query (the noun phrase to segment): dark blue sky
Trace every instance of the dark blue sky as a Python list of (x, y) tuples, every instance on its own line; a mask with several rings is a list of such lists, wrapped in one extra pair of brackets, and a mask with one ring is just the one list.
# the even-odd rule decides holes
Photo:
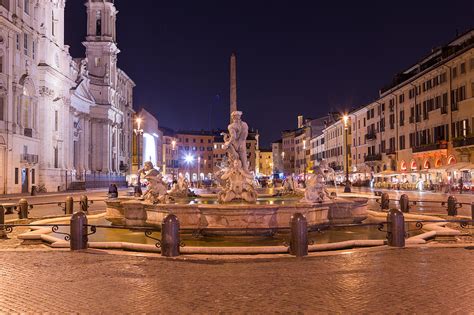
[[(156, 115), (161, 125), (179, 129), (202, 129), (226, 127), (229, 108), (229, 58), (232, 51), (237, 52), (238, 82), (238, 108), (244, 112), (244, 119), (252, 126), (260, 131), (263, 145), (279, 138), (281, 130), (295, 127), (297, 114), (313, 117), (323, 115), (331, 109), (359, 106), (375, 98), (379, 88), (390, 82), (394, 74), (409, 66), (430, 52), (431, 48), (442, 45), (454, 37), (457, 30), (461, 33), (473, 26), (474, 2), (470, 0), (448, 1), (255, 1), (203, 1), (115, 0), (119, 12), (118, 23), (119, 66), (136, 82), (135, 95), (135, 108), (144, 107)], [(71, 45), (71, 54), (77, 58), (85, 53), (81, 43), (85, 38), (86, 11), (82, 0), (68, 0), (66, 7), (66, 43)]]

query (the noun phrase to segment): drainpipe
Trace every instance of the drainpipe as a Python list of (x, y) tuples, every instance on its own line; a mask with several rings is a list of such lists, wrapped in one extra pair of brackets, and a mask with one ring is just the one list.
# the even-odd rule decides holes
[(415, 91), (414, 98), (415, 105), (414, 106), (414, 115), (416, 115), (412, 118), (414, 118), (415, 129), (414, 146), (417, 147), (418, 145), (418, 143), (417, 138), (418, 140), (417, 129), (416, 113), (417, 99), (417, 94), (418, 94), (417, 90), (417, 86), (412, 83), (409, 84), (414, 87)]
[(448, 106), (450, 121), (448, 127), (448, 142), (450, 143), (452, 139), (452, 125), (453, 121), (452, 110), (452, 100), (451, 96), (452, 86), (452, 69), (450, 66), (444, 65), (442, 66), (448, 68), (449, 77), (448, 75), (449, 80), (448, 85), (449, 83), (448, 98)]

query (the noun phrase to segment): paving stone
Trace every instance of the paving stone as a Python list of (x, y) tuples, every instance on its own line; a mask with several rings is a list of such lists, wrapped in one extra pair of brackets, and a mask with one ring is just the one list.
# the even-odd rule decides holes
[(0, 313), (18, 312), (41, 312), (60, 313), (69, 312), (92, 313), (174, 313), (178, 314), (197, 313), (359, 313), (474, 313), (474, 251), (461, 248), (416, 249), (412, 248), (399, 250), (355, 251), (346, 254), (302, 259), (284, 259), (264, 261), (214, 262), (198, 261), (177, 261), (151, 257), (81, 253), (74, 253), (67, 251), (0, 251)]

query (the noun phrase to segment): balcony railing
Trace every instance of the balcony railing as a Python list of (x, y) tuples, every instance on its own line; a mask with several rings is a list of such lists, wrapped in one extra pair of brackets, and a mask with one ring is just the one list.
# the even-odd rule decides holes
[(422, 145), (417, 147), (413, 147), (412, 150), (413, 153), (422, 152), (439, 150), (443, 149), (447, 149), (447, 143), (436, 143), (432, 144)]
[(376, 140), (376, 134), (373, 132), (369, 133), (368, 132), (365, 136), (367, 140)]
[(387, 150), (386, 148), (385, 154), (388, 155), (395, 155), (396, 152), (394, 148), (388, 148)]
[(38, 156), (39, 155), (27, 154), (21, 154), (20, 158), (20, 162), (22, 163), (37, 164), (39, 159)]
[(382, 158), (381, 154), (371, 154), (373, 155), (369, 155), (365, 156), (364, 161), (366, 162), (381, 161), (382, 159)]
[(453, 140), (453, 147), (459, 147), (470, 146), (474, 146), (474, 136), (470, 136), (472, 137), (469, 137), (461, 139)]

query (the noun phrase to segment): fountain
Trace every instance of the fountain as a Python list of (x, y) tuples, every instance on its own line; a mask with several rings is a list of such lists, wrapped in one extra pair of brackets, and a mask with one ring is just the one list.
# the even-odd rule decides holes
[(367, 198), (342, 198), (330, 196), (325, 187), (327, 168), (323, 163), (315, 169), (315, 174), (309, 175), (303, 199), (295, 199), (298, 189), (290, 179), (285, 192), (277, 197), (258, 198), (253, 176), (248, 170), (246, 144), (248, 125), (241, 120), (242, 113), (235, 110), (232, 114), (232, 122), (228, 128), (229, 133), (224, 136), (229, 164), (219, 174), (222, 187), (215, 197), (204, 200), (198, 197), (189, 197), (189, 189), (184, 178), (178, 179), (178, 183), (170, 191), (166, 191), (160, 175), (155, 172), (151, 163), (145, 163), (144, 174), (149, 183), (147, 192), (140, 198), (135, 197), (111, 199), (107, 201), (106, 219), (115, 224), (131, 226), (147, 226), (160, 227), (164, 218), (171, 213), (178, 217), (182, 229), (198, 230), (207, 234), (236, 235), (273, 234), (278, 228), (288, 228), (291, 216), (296, 213), (302, 213), (306, 218), (309, 225), (324, 225), (330, 223), (351, 223), (363, 221), (366, 217)]

